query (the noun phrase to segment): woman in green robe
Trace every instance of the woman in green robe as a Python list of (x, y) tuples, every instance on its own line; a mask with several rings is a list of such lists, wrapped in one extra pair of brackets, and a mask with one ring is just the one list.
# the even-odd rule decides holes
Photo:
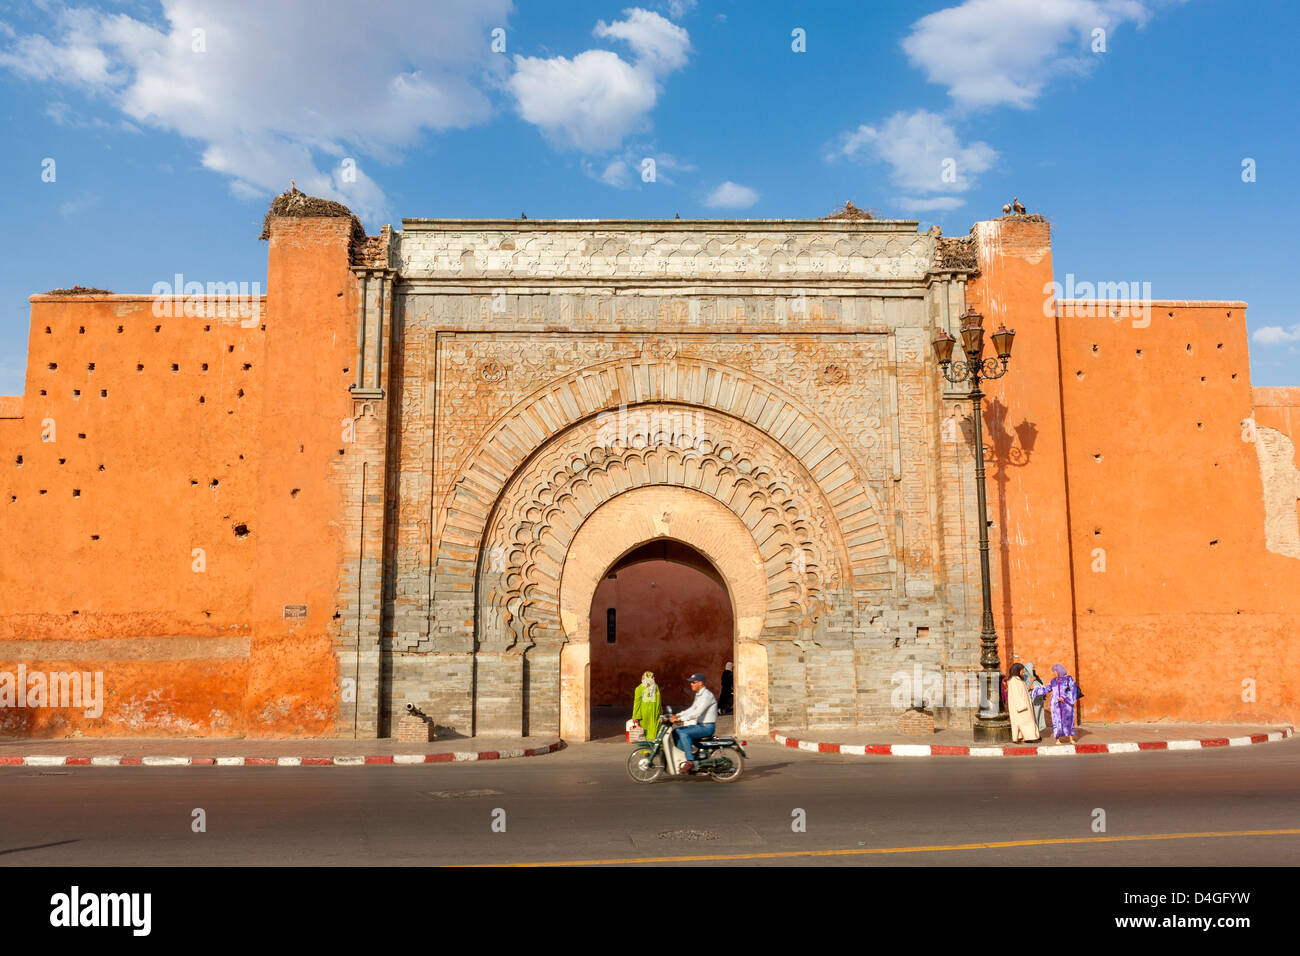
[(653, 741), (658, 733), (658, 724), (661, 706), (660, 692), (652, 672), (646, 671), (643, 675), (642, 682), (638, 684), (634, 692), (632, 717), (638, 721), (647, 738)]

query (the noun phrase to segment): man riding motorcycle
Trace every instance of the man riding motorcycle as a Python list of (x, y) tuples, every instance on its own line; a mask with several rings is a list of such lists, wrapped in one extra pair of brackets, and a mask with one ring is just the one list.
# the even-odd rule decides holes
[(681, 773), (689, 773), (694, 769), (693, 756), (694, 740), (713, 735), (718, 713), (718, 704), (714, 694), (705, 687), (705, 676), (701, 673), (695, 673), (688, 679), (691, 688), (695, 695), (692, 704), (686, 709), (671, 718), (674, 724), (678, 724), (674, 731), (676, 745), (687, 759), (682, 765)]

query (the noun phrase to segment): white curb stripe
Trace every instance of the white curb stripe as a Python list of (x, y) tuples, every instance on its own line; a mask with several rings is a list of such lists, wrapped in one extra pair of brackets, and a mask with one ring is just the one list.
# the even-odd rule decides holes
[(67, 758), (63, 756), (33, 755), (24, 758), (24, 764), (28, 766), (61, 766), (65, 764)]
[(999, 747), (976, 747), (972, 746), (969, 750), (970, 756), (1004, 756), (1003, 748)]
[(890, 749), (891, 754), (901, 756), (931, 756), (931, 745), (892, 745)]
[(359, 766), (364, 765), (365, 761), (364, 756), (335, 756), (333, 759), (333, 765), (338, 766)]
[(1269, 742), (1271, 742), (1279, 740), (1284, 739), (1286, 735), (1285, 733), (1277, 732), (1269, 732), (1267, 736)]
[(866, 745), (841, 745), (840, 750), (842, 754), (865, 756), (866, 752)]
[(149, 766), (186, 766), (190, 765), (190, 758), (178, 756), (144, 756), (141, 761), (142, 765)]
[(1250, 735), (1243, 737), (1239, 737), (1229, 738), (1228, 741), (1229, 746), (1235, 746), (1250, 745), (1252, 742)]
[(1168, 741), (1167, 750), (1182, 750), (1201, 749), (1201, 740), (1177, 740), (1175, 741)]
[(819, 752), (819, 748), (817, 743), (815, 743), (804, 741), (798, 741), (798, 749), (807, 752)]
[(244, 766), (244, 757), (215, 757), (215, 765), (220, 766)]
[(425, 755), (421, 754), (397, 754), (393, 756), (393, 764), (416, 764), (425, 762)]
[(91, 766), (118, 766), (122, 760), (122, 756), (92, 756), (90, 763)]
[(1072, 755), (1076, 754), (1076, 749), (1074, 745), (1067, 744), (1058, 746), (1055, 745), (1039, 747), (1038, 754), (1043, 756)]
[(278, 757), (276, 766), (301, 766), (303, 757), (289, 757)]
[(1139, 745), (1135, 742), (1127, 742), (1123, 743), (1114, 743), (1107, 745), (1109, 753), (1131, 753), (1140, 751)]
[[(518, 749), (506, 750), (499, 751), (499, 759), (506, 759), (511, 758), (522, 757), (526, 754), (523, 748)], [(422, 756), (420, 760), (424, 760)]]
[(453, 761), (470, 761), (477, 760), (478, 756), (477, 752), (453, 752)]

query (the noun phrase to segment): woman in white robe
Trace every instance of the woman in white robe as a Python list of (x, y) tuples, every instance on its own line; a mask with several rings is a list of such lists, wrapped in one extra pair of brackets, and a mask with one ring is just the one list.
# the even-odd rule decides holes
[(1012, 742), (1039, 742), (1040, 733), (1034, 717), (1029, 691), (1023, 678), (1024, 666), (1018, 662), (1011, 667), (1007, 684), (1007, 705), (1011, 726)]

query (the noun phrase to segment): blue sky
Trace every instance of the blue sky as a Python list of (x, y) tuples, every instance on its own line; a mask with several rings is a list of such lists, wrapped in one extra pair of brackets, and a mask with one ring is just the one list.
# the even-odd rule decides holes
[[(1013, 195), (1052, 220), (1057, 281), (1148, 282), (1155, 298), (1246, 300), (1251, 334), (1252, 379), (1256, 385), (1300, 384), (1300, 310), (1288, 293), (1296, 270), (1292, 236), (1297, 215), (1300, 4), (1282, 0), (960, 0), (906, 3), (788, 3), (720, 0), (414, 2), (360, 4), (350, 0), (130, 0), (106, 4), (0, 3), (0, 72), (4, 229), (0, 243), (0, 395), (23, 391), (30, 293), (77, 284), (141, 293), (181, 272), (190, 280), (265, 282), (266, 246), (256, 239), (267, 203), (294, 178), (303, 190), (348, 202), (371, 232), (402, 217), (817, 217), (849, 199), (888, 218), (915, 218), (964, 235), (974, 220), (994, 217)], [(654, 159), (654, 181), (642, 180), (645, 159)], [(1242, 181), (1245, 160), (1254, 160), (1254, 181)]]

